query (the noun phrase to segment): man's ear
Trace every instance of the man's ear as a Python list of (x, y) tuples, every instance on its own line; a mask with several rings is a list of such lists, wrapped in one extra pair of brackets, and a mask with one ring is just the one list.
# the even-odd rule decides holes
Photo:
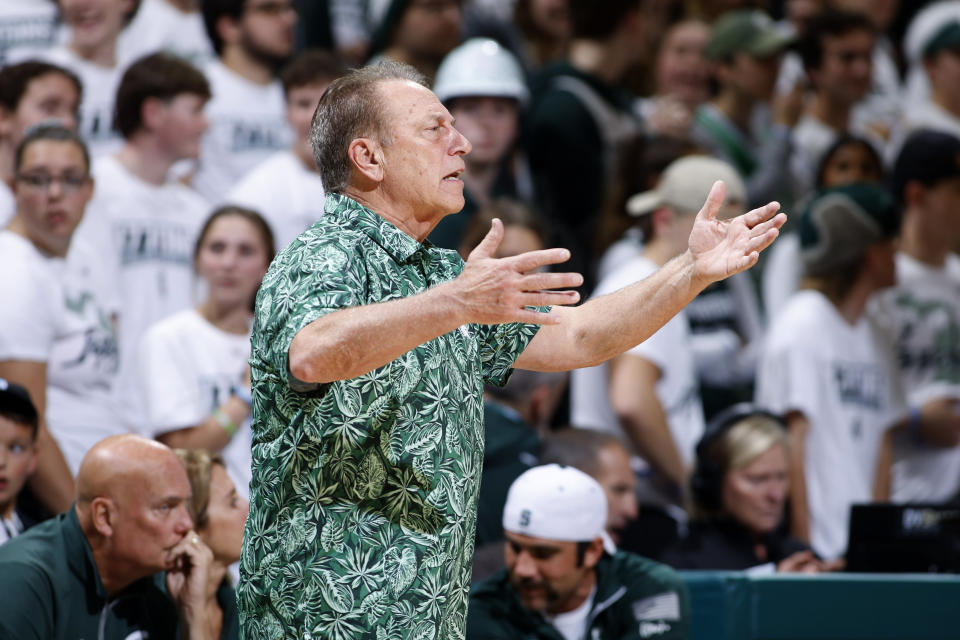
[(116, 523), (117, 511), (115, 503), (109, 498), (101, 496), (93, 499), (90, 506), (91, 522), (98, 533), (105, 537), (111, 537), (114, 532), (114, 528)]
[(358, 172), (366, 178), (376, 183), (383, 182), (384, 173), (382, 146), (376, 141), (370, 138), (355, 138), (348, 147), (348, 158)]
[(670, 223), (674, 217), (674, 211), (667, 206), (660, 206), (649, 214), (651, 217), (651, 228), (653, 229), (655, 237), (661, 235), (663, 231)]
[(595, 567), (601, 558), (604, 550), (603, 545), (603, 539), (600, 537), (596, 537), (591, 541), (584, 554), (583, 566), (588, 569)]

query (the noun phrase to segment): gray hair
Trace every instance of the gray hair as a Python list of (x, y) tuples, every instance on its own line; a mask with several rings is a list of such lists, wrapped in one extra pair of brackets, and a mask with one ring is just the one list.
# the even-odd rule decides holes
[(385, 121), (384, 108), (385, 96), (378, 90), (377, 85), (387, 80), (407, 80), (429, 88), (426, 78), (412, 66), (400, 62), (384, 61), (377, 65), (352, 70), (332, 83), (322, 96), (312, 120), (310, 139), (324, 188), (329, 193), (340, 193), (348, 186), (352, 170), (348, 154), (348, 149), (352, 141), (360, 137), (375, 136), (384, 146), (390, 142), (389, 127)]

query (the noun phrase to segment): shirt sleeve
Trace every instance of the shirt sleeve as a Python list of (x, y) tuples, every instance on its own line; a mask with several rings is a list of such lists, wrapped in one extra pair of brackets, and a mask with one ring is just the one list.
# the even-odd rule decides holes
[(0, 591), (3, 595), (3, 615), (0, 615), (0, 640), (44, 640), (54, 637), (53, 606), (56, 597), (47, 575), (35, 567), (18, 563), (13, 563), (0, 567)]
[[(496, 325), (480, 325), (480, 353), (483, 378), (486, 383), (502, 386), (506, 384), (512, 372), (513, 364), (539, 330), (540, 324), (509, 323)], [(551, 307), (541, 307), (539, 311), (548, 312)]]
[(146, 429), (150, 437), (174, 430), (194, 426), (200, 423), (205, 416), (199, 393), (200, 386), (196, 378), (196, 365), (190, 361), (189, 354), (185, 354), (183, 346), (166, 331), (164, 325), (154, 325), (143, 338), (138, 355), (138, 370), (147, 410)]
[(55, 294), (41, 281), (27, 273), (16, 273), (23, 268), (19, 266), (0, 278), (0, 300), (8, 301), (0, 305), (0, 360), (21, 360), (43, 362), (48, 362), (55, 335), (54, 320), (58, 314), (54, 306)]
[(322, 237), (308, 236), (304, 239), (295, 241), (299, 246), (282, 254), (267, 274), (257, 298), (252, 342), (251, 363), (254, 368), (262, 367), (295, 385), (296, 381), (289, 372), (288, 352), (294, 336), (308, 324), (329, 313), (362, 304), (366, 282), (359, 247), (347, 247), (343, 237), (330, 235)]

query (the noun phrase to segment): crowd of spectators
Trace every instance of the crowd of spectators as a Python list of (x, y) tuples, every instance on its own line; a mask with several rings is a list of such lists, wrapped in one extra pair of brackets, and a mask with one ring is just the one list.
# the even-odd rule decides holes
[[(507, 490), (549, 502), (550, 483), (562, 482), (606, 502), (604, 541), (679, 568), (826, 571), (842, 568), (851, 504), (875, 501), (945, 503), (958, 500), (960, 481), (960, 0), (916, 2), (845, 0), (331, 0), (303, 3), (290, 0), (6, 0), (0, 7), (0, 367), (0, 545), (2, 588), (30, 586), (54, 599), (70, 580), (81, 579), (118, 633), (135, 627), (166, 633), (149, 609), (164, 606), (192, 637), (236, 637), (230, 565), (238, 560), (250, 473), (250, 336), (256, 292), (272, 258), (324, 213), (325, 188), (314, 152), (313, 111), (328, 85), (351, 67), (396, 59), (424, 73), (472, 146), (463, 177), (466, 206), (437, 225), (428, 240), (465, 258), (498, 217), (506, 232), (497, 257), (553, 246), (570, 248), (570, 268), (584, 274), (582, 297), (601, 296), (644, 278), (686, 249), (691, 225), (716, 179), (726, 182), (724, 217), (777, 200), (790, 220), (758, 267), (710, 287), (647, 342), (600, 366), (564, 374), (521, 373), (485, 395), (486, 445), (476, 531), (475, 579), (486, 578), (471, 630), (491, 625), (498, 612), (531, 608), (569, 614), (522, 591), (516, 603), (493, 602), (531, 548)], [(578, 578), (614, 569), (592, 533), (575, 541)], [(37, 638), (64, 633), (56, 609), (21, 610)], [(553, 506), (548, 527), (526, 532), (550, 541), (577, 511)], [(122, 592), (136, 598), (131, 619), (104, 604)], [(548, 462), (582, 470), (577, 477), (525, 471)], [(85, 560), (43, 555), (49, 545), (63, 554), (86, 546)], [(627, 565), (673, 584), (671, 573)], [(170, 515), (155, 523), (154, 493)], [(686, 594), (679, 590), (674, 608), (687, 611)], [(37, 534), (11, 544), (36, 523)]]

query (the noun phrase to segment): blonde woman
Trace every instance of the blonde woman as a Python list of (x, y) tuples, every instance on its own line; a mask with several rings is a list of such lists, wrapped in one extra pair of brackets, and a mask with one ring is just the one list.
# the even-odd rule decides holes
[(783, 533), (785, 507), (789, 492), (789, 438), (785, 425), (779, 418), (744, 402), (720, 413), (708, 426), (696, 449), (696, 465), (690, 481), (692, 523), (687, 537), (666, 551), (660, 560), (676, 568), (695, 569), (816, 572), (826, 568), (804, 543)]
[(222, 640), (234, 640), (239, 637), (239, 630), (235, 592), (228, 577), (228, 568), (240, 558), (244, 525), (247, 517), (249, 504), (237, 492), (235, 485), (228, 475), (222, 458), (200, 449), (175, 449), (175, 453), (184, 465), (191, 485), (192, 496), (187, 505), (195, 530), (203, 542), (213, 552), (213, 560), (210, 565), (208, 579), (208, 591), (206, 600), (207, 616), (210, 625), (207, 637)]

